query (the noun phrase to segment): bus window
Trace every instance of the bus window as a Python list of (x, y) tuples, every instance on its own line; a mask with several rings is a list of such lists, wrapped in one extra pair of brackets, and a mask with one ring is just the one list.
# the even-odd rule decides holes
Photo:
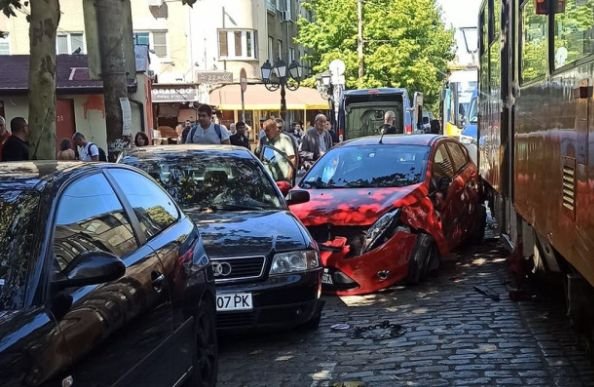
[(547, 72), (548, 62), (547, 58), (548, 48), (548, 16), (536, 14), (534, 2), (530, 1), (526, 1), (522, 7), (521, 16), (522, 30), (521, 45), (522, 49), (521, 68), (522, 82), (528, 82), (545, 76)]
[(594, 0), (566, 0), (564, 12), (556, 13), (554, 17), (555, 33), (555, 70), (594, 53)]

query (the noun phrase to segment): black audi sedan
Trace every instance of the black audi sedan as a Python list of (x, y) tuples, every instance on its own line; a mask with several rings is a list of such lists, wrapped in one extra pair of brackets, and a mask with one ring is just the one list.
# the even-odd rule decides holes
[(0, 163), (0, 386), (176, 386), (182, 384), (212, 386), (216, 385), (217, 357), (215, 290), (212, 269), (197, 228), (161, 187), (140, 170), (118, 164), (41, 162)]
[[(207, 253), (211, 259), (216, 285), (217, 329), (238, 331), (247, 328), (292, 328), (298, 326), (318, 328), (323, 304), (321, 297), (321, 271), (318, 246), (300, 221), (288, 210), (287, 203), (270, 175), (256, 157), (246, 148), (215, 145), (172, 145), (165, 146), (137, 148), (126, 153), (119, 161), (143, 169), (160, 183), (176, 200), (183, 209), (200, 227)], [(287, 198), (288, 202), (299, 203), (309, 198), (297, 195)]]

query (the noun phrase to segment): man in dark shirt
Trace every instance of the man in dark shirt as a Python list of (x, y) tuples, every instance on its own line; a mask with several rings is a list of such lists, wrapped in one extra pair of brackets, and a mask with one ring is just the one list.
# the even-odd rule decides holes
[(250, 146), (248, 137), (245, 135), (246, 125), (244, 122), (240, 121), (236, 123), (236, 134), (230, 136), (230, 141), (231, 145), (240, 146), (247, 147), (245, 148), (251, 149)]
[(21, 117), (16, 117), (11, 120), (11, 128), (12, 134), (6, 141), (3, 146), (2, 153), (2, 161), (22, 161), (29, 160), (29, 145), (27, 141), (29, 130), (28, 125), (25, 119)]
[(384, 134), (402, 134), (403, 132), (395, 127), (394, 124), (396, 120), (396, 115), (394, 111), (386, 111), (384, 117), (384, 124), (382, 128)]
[(185, 123), (181, 136), (181, 143), (186, 143), (186, 140), (190, 130), (191, 130), (192, 124), (193, 123), (189, 120), (186, 120)]

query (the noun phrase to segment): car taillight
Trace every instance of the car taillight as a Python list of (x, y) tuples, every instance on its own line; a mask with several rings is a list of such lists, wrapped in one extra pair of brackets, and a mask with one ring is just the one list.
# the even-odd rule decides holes
[(409, 124), (405, 126), (405, 134), (412, 134), (413, 132), (412, 127), (413, 126)]

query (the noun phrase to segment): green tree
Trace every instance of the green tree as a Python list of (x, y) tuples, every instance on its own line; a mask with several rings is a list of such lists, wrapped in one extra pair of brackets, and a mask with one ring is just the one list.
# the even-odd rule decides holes
[(16, 17), (15, 9), (30, 7), (30, 14), (27, 18), (29, 22), (30, 54), (29, 83), (29, 126), (31, 130), (30, 141), (31, 146), (30, 154), (33, 159), (55, 159), (56, 115), (56, 37), (60, 16), (59, 0), (36, 0), (31, 2), (18, 0), (0, 0), (0, 8), (7, 17)]
[[(315, 64), (313, 68), (314, 72), (324, 72), (333, 59), (342, 59), (346, 65), (346, 88), (387, 87), (405, 87), (411, 92), (420, 91), (424, 93), (426, 104), (435, 103), (438, 99), (441, 82), (447, 75), (447, 63), (454, 58), (454, 42), (453, 31), (447, 30), (440, 18), (440, 13), (435, 0), (365, 0), (363, 13), (364, 39), (365, 74), (363, 78), (358, 78), (357, 35), (357, 0), (305, 0), (302, 5), (314, 15), (314, 22), (309, 22), (304, 18), (299, 19), (299, 34), (295, 41), (310, 50), (305, 59)], [(314, 84), (314, 79), (310, 78), (304, 82), (309, 85)]]

